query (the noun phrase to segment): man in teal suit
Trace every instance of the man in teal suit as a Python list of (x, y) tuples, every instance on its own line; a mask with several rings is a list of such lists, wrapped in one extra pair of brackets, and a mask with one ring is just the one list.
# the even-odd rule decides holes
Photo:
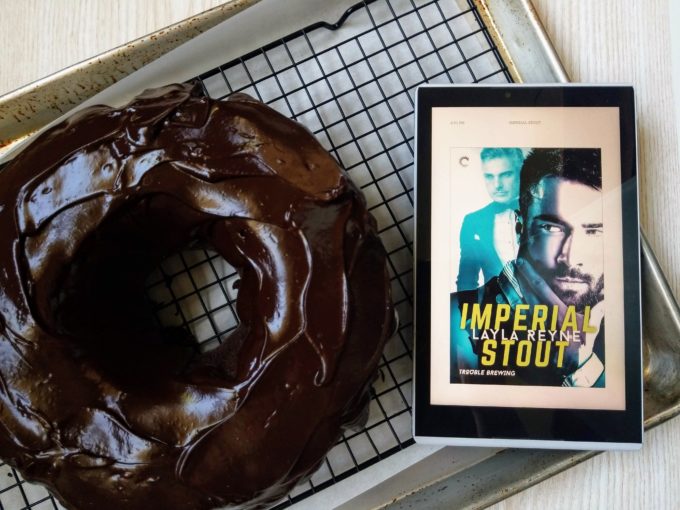
[(481, 270), (484, 283), (500, 273), (505, 263), (516, 258), (517, 250), (517, 236), (515, 231), (516, 219), (515, 212), (518, 208), (520, 172), (524, 159), (522, 151), (518, 148), (483, 148), (480, 154), (484, 181), (492, 202), (480, 209), (465, 216), (460, 233), (460, 259), (456, 284), (458, 291), (476, 289), (479, 285), (479, 275)]

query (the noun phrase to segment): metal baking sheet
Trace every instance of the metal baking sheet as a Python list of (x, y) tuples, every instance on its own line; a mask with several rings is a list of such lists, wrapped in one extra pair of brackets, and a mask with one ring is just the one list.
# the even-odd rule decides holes
[[(408, 270), (400, 254), (409, 243), (408, 230), (409, 186), (406, 181), (410, 143), (408, 109), (409, 97), (374, 89), (375, 99), (366, 94), (356, 113), (347, 111), (341, 92), (335, 91), (332, 73), (339, 75), (338, 58), (354, 58), (340, 49), (345, 41), (369, 36), (356, 16), (337, 31), (310, 33), (300, 39), (313, 50), (306, 56), (290, 44), (290, 56), (258, 51), (246, 58), (248, 41), (251, 50), (322, 19), (334, 24), (351, 1), (339, 2), (321, 11), (304, 8), (305, 0), (290, 0), (286, 22), (265, 31), (269, 39), (241, 36), (233, 54), (226, 55), (222, 44), (213, 52), (206, 50), (212, 30), (169, 54), (107, 90), (111, 101), (122, 101), (143, 87), (168, 82), (168, 72), (184, 80), (219, 66), (219, 73), (207, 72), (201, 77), (208, 93), (217, 97), (240, 88), (271, 102), (287, 114), (314, 125), (331, 151), (348, 166), (350, 153), (370, 150), (370, 146), (360, 141), (362, 134), (380, 131), (401, 138), (403, 164), (384, 175), (372, 175), (359, 163), (349, 172), (361, 182), (378, 215), (382, 210), (385, 232), (393, 231), (394, 281), (405, 308), (401, 315), (408, 317)], [(376, 393), (385, 396), (394, 393), (395, 399), (376, 399), (368, 432), (347, 436), (338, 444), (337, 459), (327, 461), (308, 486), (301, 486), (292, 495), (297, 507), (314, 508), (331, 500), (347, 508), (416, 507), (426, 501), (428, 506), (482, 508), (595, 454), (585, 453), (473, 449), (423, 448), (402, 435), (400, 417), (408, 417), (409, 387), (408, 349), (408, 320), (401, 336), (392, 341), (383, 364), (385, 378)], [(533, 82), (566, 81), (566, 76), (529, 2), (518, 0), (432, 1), (384, 0), (383, 13), (396, 19), (362, 20), (374, 24), (380, 44), (362, 57), (345, 63), (345, 69), (387, 49), (386, 54), (406, 60), (387, 62), (387, 67), (405, 68), (414, 63), (413, 71), (432, 81), (498, 79)], [(209, 252), (198, 250), (167, 261), (148, 289), (158, 304), (162, 322), (179, 321), (209, 344), (235, 324), (229, 312), (233, 298), (233, 272)], [(680, 315), (650, 248), (643, 242), (644, 302), (647, 319), (663, 326), (645, 334), (647, 393), (645, 403), (647, 426), (652, 426), (678, 413), (673, 401), (678, 384), (672, 369), (680, 362), (674, 340), (680, 338)], [(54, 504), (44, 489), (7, 477), (0, 487), (0, 505), (11, 510), (33, 504), (52, 509)], [(305, 91), (320, 83), (333, 91), (329, 96), (311, 96), (311, 105), (297, 107), (288, 96), (297, 90), (284, 81), (310, 62), (317, 64), (326, 72), (316, 77), (301, 73)], [(383, 98), (391, 108), (405, 110), (398, 116), (401, 133), (363, 117), (360, 112)], [(446, 28), (436, 20), (438, 8), (452, 28), (453, 49), (463, 55), (456, 63), (441, 58), (441, 48), (426, 51), (416, 44), (448, 46), (436, 40), (437, 30)], [(391, 83), (389, 69), (374, 74), (367, 68), (368, 83), (387, 86)], [(272, 1), (263, 1), (241, 13), (257, 20), (260, 9), (272, 9)], [(361, 471), (357, 476), (338, 476), (346, 473), (334, 467), (344, 462), (348, 470)], [(10, 103), (8, 97), (0, 98), (0, 111)], [(49, 110), (49, 104), (36, 104), (37, 112)], [(238, 65), (246, 81), (238, 85)], [(407, 81), (398, 86), (407, 91), (413, 84)], [(389, 204), (394, 199), (405, 199), (404, 205)], [(195, 51), (200, 38), (205, 43), (199, 53)], [(280, 58), (292, 62), (281, 65), (272, 59)], [(242, 34), (248, 34), (247, 23), (241, 23)], [(330, 105), (335, 112), (318, 113)], [(307, 12), (307, 19), (290, 13)], [(7, 502), (12, 494), (19, 504)], [(386, 143), (378, 137), (376, 147)], [(441, 72), (429, 71), (431, 64)], [(345, 120), (331, 118), (339, 113)], [(147, 44), (141, 40), (131, 46)]]

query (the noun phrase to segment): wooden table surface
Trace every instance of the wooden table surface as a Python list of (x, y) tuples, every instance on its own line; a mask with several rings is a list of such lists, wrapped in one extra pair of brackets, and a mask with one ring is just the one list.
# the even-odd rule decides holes
[[(572, 80), (587, 82), (624, 82), (636, 85), (639, 116), (641, 219), (643, 227), (676, 296), (680, 295), (680, 202), (678, 198), (679, 149), (671, 68), (680, 66), (678, 59), (672, 62), (670, 20), (673, 0), (532, 0)], [(25, 0), (0, 0), (0, 95), (69, 65), (219, 4), (220, 0)], [(680, 431), (680, 417), (646, 433), (644, 447), (640, 452), (603, 454), (493, 506), (495, 510), (638, 508), (671, 509), (680, 507)]]

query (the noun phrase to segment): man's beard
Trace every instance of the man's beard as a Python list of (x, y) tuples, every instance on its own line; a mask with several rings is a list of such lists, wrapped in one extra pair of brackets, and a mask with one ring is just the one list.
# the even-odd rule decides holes
[[(553, 270), (548, 271), (540, 267), (539, 272), (559, 298), (567, 305), (574, 305), (577, 311), (582, 312), (588, 306), (593, 307), (603, 299), (604, 279), (603, 274), (594, 282), (594, 277), (581, 271), (575, 267), (570, 267), (562, 263)], [(572, 278), (581, 280), (588, 285), (588, 289), (584, 292), (578, 292), (573, 290), (560, 288), (554, 281), (555, 278)]]

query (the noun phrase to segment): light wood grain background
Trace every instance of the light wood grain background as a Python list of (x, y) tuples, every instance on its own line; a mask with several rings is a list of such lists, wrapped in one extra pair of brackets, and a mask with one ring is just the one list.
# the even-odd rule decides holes
[[(573, 81), (631, 83), (636, 85), (639, 116), (641, 215), (643, 227), (676, 296), (680, 290), (680, 168), (671, 73), (670, 40), (671, 21), (669, 11), (670, 0), (532, 0)], [(69, 65), (207, 9), (220, 4), (220, 0), (15, 0), (0, 0), (0, 95)], [(647, 432), (643, 451), (630, 453), (606, 453), (495, 505), (494, 510), (596, 509), (603, 508), (629, 509), (649, 508), (662, 509), (680, 509), (680, 418)]]

